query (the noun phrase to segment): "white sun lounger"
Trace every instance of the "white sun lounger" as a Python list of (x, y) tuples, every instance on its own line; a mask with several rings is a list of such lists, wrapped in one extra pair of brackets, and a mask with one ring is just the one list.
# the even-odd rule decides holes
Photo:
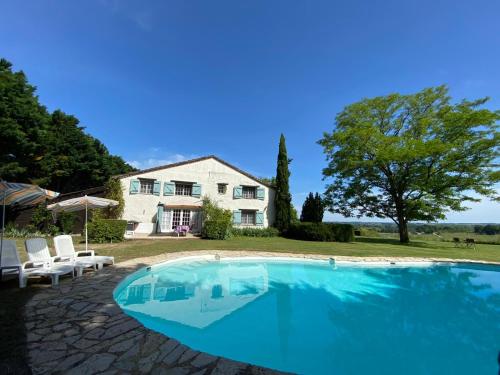
[(54, 237), (54, 246), (57, 254), (61, 259), (66, 260), (74, 260), (77, 264), (81, 264), (85, 267), (92, 267), (95, 269), (101, 269), (104, 264), (114, 264), (114, 257), (110, 256), (103, 256), (95, 255), (95, 252), (93, 250), (81, 251), (75, 251), (72, 238), (70, 235), (62, 235)]
[(61, 275), (69, 272), (65, 271), (73, 272), (73, 268), (69, 269), (56, 267), (51, 269), (41, 265), (36, 266), (32, 261), (21, 263), (18, 251), (17, 250), (15, 241), (11, 240), (4, 240), (3, 243), (0, 272), (2, 272), (2, 276), (14, 275), (19, 277), (19, 287), (22, 288), (26, 287), (28, 277), (50, 277), (52, 280), (52, 285), (54, 286), (58, 284), (60, 274)]
[(79, 277), (82, 273), (82, 266), (77, 264), (73, 261), (69, 260), (64, 260), (57, 256), (51, 256), (47, 242), (44, 238), (33, 238), (25, 240), (25, 245), (29, 260), (35, 267), (43, 267), (47, 270), (56, 275), (54, 285), (58, 285), (58, 276), (71, 273), (74, 278), (76, 272)]

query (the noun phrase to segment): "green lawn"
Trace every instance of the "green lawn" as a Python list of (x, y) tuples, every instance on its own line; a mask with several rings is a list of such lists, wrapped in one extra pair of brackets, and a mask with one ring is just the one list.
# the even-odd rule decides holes
[[(194, 239), (143, 239), (129, 240), (114, 244), (93, 244), (89, 247), (95, 250), (102, 255), (114, 255), (117, 262), (135, 258), (156, 255), (171, 252), (197, 250), (259, 250), (273, 252), (279, 252), (352, 256), (364, 256), (424, 257), (463, 259), (468, 259), (500, 262), (500, 245), (480, 244), (476, 246), (476, 250), (468, 248), (456, 248), (452, 242), (414, 240), (409, 245), (402, 245), (396, 239), (363, 237), (358, 238), (353, 243), (296, 241), (279, 237), (267, 238), (237, 237), (225, 241)], [(18, 249), (23, 260), (26, 260), (23, 241), (18, 239)], [(76, 248), (83, 249), (83, 244), (79, 243)], [(48, 245), (52, 247), (51, 240)], [(77, 237), (74, 242), (79, 242)]]
[(479, 260), (500, 262), (500, 245), (477, 245), (476, 250), (456, 247), (451, 243), (434, 241), (415, 241), (408, 245), (401, 245), (397, 240), (377, 238), (358, 238), (354, 243), (322, 242), (315, 242), (291, 240), (279, 237), (267, 238), (238, 237), (223, 241), (193, 239), (171, 240), (160, 239), (156, 240), (149, 239), (131, 240), (116, 244), (91, 245), (101, 255), (114, 255), (117, 261), (121, 261), (133, 258), (155, 255), (170, 252), (196, 250), (259, 250), (273, 252), (281, 252), (353, 256), (386, 256), (409, 257), (430, 257)]

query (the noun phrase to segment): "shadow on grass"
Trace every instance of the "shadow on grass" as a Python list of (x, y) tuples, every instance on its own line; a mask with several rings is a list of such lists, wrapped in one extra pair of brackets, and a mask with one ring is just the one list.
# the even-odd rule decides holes
[(393, 238), (365, 237), (356, 237), (354, 242), (361, 243), (370, 243), (383, 244), (403, 246), (414, 247), (426, 248), (433, 249), (443, 247), (442, 243), (438, 242), (435, 244), (431, 244), (427, 242), (421, 241), (410, 241), (408, 244), (402, 243), (397, 239)]

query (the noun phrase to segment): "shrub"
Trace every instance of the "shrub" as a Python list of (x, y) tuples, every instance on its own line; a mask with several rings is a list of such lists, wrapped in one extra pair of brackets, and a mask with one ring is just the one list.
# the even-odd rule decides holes
[(233, 236), (256, 237), (275, 237), (279, 235), (279, 230), (273, 227), (269, 227), (267, 228), (233, 228), (231, 232)]
[(114, 242), (118, 242), (123, 241), (126, 228), (127, 224), (127, 220), (101, 219), (97, 219), (87, 223), (88, 237), (90, 242), (97, 243)]
[(72, 233), (72, 232), (76, 218), (76, 216), (74, 212), (60, 212), (58, 215), (58, 224), (61, 230), (64, 234), (68, 234)]
[(317, 223), (301, 222), (303, 223), (292, 224), (286, 233), (286, 237), (299, 240), (314, 241), (327, 241), (350, 242), (354, 240), (354, 231), (353, 226), (349, 224)]
[(229, 210), (221, 208), (207, 197), (203, 198), (202, 212), (203, 224), (202, 233), (202, 237), (208, 239), (217, 239), (221, 240), (229, 238), (231, 236), (232, 220), (232, 212)]
[(29, 225), (23, 228), (19, 228), (12, 223), (10, 223), (5, 226), (4, 236), (8, 238), (21, 238), (40, 237), (44, 237), (46, 234), (39, 231), (32, 225)]
[(302, 222), (300, 223), (291, 224), (288, 230), (285, 234), (286, 237), (299, 240), (314, 241), (335, 241), (334, 233), (332, 229), (329, 225), (322, 223), (318, 223)]
[(325, 225), (331, 226), (330, 227), (334, 234), (335, 241), (342, 242), (350, 242), (354, 241), (354, 230), (353, 225), (349, 224), (329, 223)]
[(204, 222), (202, 230), (202, 237), (207, 239), (211, 239), (224, 240), (230, 238), (231, 234), (231, 223), (223, 220), (208, 220)]

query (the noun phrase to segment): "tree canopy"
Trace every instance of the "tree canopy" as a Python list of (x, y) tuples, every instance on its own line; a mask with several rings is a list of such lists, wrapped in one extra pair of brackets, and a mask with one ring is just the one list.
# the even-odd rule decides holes
[(500, 174), (495, 161), (498, 157), (500, 139), (497, 122), (500, 118), (500, 112), (482, 108), (488, 99), (466, 100), (453, 104), (445, 86), (438, 86), (410, 95), (395, 94), (363, 100), (348, 106), (337, 115), (333, 133), (325, 133), (319, 143), (324, 149), (329, 164), (323, 171), (323, 176), (331, 181), (325, 193), (329, 210), (347, 217), (362, 216), (392, 219), (398, 225), (401, 242), (409, 242), (408, 221), (434, 221), (445, 218), (447, 210), (461, 211), (466, 209), (464, 202), (479, 200), (473, 193), (499, 199), (494, 185), (500, 180)]
[(311, 191), (306, 198), (303, 205), (301, 214), (300, 221), (305, 222), (313, 222), (318, 223), (323, 221), (324, 211), (324, 203), (319, 193), (313, 194)]
[(81, 126), (78, 119), (59, 110), (49, 113), (36, 96), (36, 88), (28, 83), (26, 76), (22, 71), (14, 72), (11, 63), (4, 59), (0, 59), (0, 135), (0, 178), (10, 181), (33, 183), (58, 192), (68, 192), (103, 185), (110, 176), (134, 170), (121, 157), (112, 155), (100, 141), (85, 132), (85, 128)]

